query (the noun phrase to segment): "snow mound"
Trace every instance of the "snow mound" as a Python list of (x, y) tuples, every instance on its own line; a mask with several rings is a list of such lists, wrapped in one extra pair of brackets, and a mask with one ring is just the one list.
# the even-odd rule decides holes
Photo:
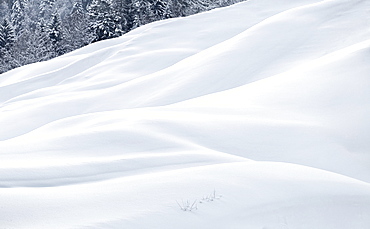
[[(257, 228), (263, 229), (290, 228), (331, 229), (370, 228), (370, 143), (370, 105), (368, 101), (370, 97), (370, 26), (369, 1), (319, 0), (252, 0), (188, 17), (160, 21), (143, 26), (119, 38), (96, 43), (49, 61), (25, 66), (0, 75), (0, 220), (0, 227), (11, 228)], [(191, 211), (181, 211), (187, 202), (194, 204)]]

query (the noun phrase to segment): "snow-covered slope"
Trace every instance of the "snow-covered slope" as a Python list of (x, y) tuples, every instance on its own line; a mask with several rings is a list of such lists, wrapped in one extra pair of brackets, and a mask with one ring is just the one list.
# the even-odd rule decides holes
[[(185, 18), (165, 20), (141, 27), (119, 38), (96, 43), (53, 60), (22, 67), (0, 75), (0, 228), (248, 228), (271, 229), (283, 228), (338, 229), (370, 229), (370, 91), (370, 2), (365, 0), (300, 0), (251, 0), (243, 3)], [(188, 202), (199, 208), (190, 212), (179, 209)]]

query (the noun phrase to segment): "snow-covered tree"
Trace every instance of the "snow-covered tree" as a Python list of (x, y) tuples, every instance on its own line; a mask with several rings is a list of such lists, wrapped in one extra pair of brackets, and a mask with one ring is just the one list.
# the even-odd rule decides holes
[(0, 26), (0, 47), (1, 49), (10, 50), (13, 46), (15, 42), (15, 38), (14, 31), (7, 19), (4, 19), (1, 25)]
[(171, 12), (172, 12), (174, 16), (181, 17), (187, 16), (190, 15), (188, 10), (191, 6), (189, 2), (186, 0), (172, 0)]
[(134, 5), (136, 13), (135, 11), (134, 15), (135, 13), (135, 23), (134, 27), (138, 27), (145, 24), (152, 22), (151, 17), (151, 3), (147, 0), (135, 0)]
[(15, 0), (15, 1), (12, 6), (11, 14), (11, 18), (12, 24), (14, 28), (15, 32), (17, 36), (22, 33), (22, 32), (26, 27), (26, 13), (25, 9), (27, 4), (26, 0)]
[(65, 24), (64, 26), (68, 36), (65, 38), (69, 40), (70, 45), (75, 49), (79, 48), (88, 44), (92, 42), (93, 38), (93, 37), (89, 32), (89, 18), (86, 11), (83, 8), (82, 2), (81, 0), (77, 0), (74, 4), (72, 9), (70, 13), (65, 19)]
[(175, 17), (175, 16), (172, 11), (172, 8), (171, 7), (173, 3), (172, 4), (172, 0), (168, 0), (166, 1), (167, 3), (165, 5), (164, 14), (164, 18), (166, 19), (170, 18)]
[(20, 66), (18, 65), (17, 65), (13, 54), (15, 53), (14, 51), (15, 37), (13, 29), (8, 21), (9, 20), (4, 19), (2, 23), (0, 25), (0, 55), (1, 63), (2, 67), (0, 68), (0, 72), (9, 70), (13, 68)]
[(49, 34), (50, 40), (54, 43), (60, 42), (61, 41), (63, 37), (61, 29), (60, 20), (58, 15), (56, 14), (55, 13), (52, 17), (51, 23), (49, 25)]
[(111, 3), (107, 0), (94, 0), (91, 4), (88, 9), (88, 13), (90, 18), (90, 27), (93, 33), (94, 37), (93, 42), (103, 40), (120, 36), (123, 32), (120, 23), (117, 23), (121, 20), (118, 15), (115, 15)]
[(165, 18), (166, 9), (167, 7), (167, 3), (165, 1), (161, 0), (155, 0), (153, 3), (151, 11), (152, 11), (153, 19), (153, 21), (161, 20)]
[(47, 22), (46, 24), (42, 18), (40, 21), (33, 22), (32, 29), (28, 30), (19, 38), (21, 42), (18, 42), (18, 46), (20, 46), (18, 51), (22, 57), (22, 62), (25, 64), (36, 62), (44, 61), (56, 56), (54, 49), (53, 51), (54, 46), (51, 42), (48, 31), (48, 27)]
[(131, 30), (132, 29), (135, 16), (135, 8), (132, 0), (113, 0), (112, 5), (112, 7), (116, 16), (116, 20), (117, 20), (123, 33), (125, 33)]
[(56, 56), (61, 55), (65, 53), (65, 47), (63, 47), (64, 44), (62, 43), (64, 36), (61, 25), (60, 19), (58, 14), (56, 13), (55, 12), (52, 16), (52, 18), (50, 23), (48, 26), (48, 33), (51, 43), (56, 54)]

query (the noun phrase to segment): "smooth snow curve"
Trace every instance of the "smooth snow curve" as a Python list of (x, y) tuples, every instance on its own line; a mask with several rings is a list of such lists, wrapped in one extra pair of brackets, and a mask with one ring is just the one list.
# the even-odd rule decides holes
[[(251, 0), (239, 4), (188, 17), (161, 21), (143, 26), (119, 38), (96, 43), (52, 60), (18, 68), (0, 76), (0, 228), (181, 228), (247, 228), (270, 229), (290, 228), (341, 229), (370, 229), (370, 102), (370, 26), (369, 1), (326, 0)], [(185, 212), (179, 208), (188, 201), (197, 203), (197, 210)], [(210, 201), (200, 201), (206, 196), (211, 196), (215, 190), (218, 197)]]

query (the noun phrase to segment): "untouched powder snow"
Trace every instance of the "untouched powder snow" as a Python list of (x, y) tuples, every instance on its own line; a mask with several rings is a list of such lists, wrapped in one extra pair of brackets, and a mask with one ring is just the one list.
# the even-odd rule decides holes
[(0, 75), (0, 229), (101, 228), (140, 228), (171, 229), (175, 228), (292, 229), (370, 229), (370, 12), (370, 2), (365, 0), (250, 0), (235, 5), (188, 17), (160, 21), (143, 26), (119, 38), (96, 43), (49, 61), (25, 66)]

